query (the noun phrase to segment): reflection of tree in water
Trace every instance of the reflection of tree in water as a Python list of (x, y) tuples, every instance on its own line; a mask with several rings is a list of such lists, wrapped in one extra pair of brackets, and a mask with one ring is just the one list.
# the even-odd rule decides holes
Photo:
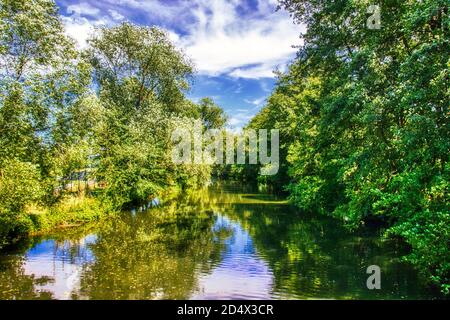
[(57, 231), (44, 237), (32, 237), (20, 242), (14, 247), (9, 248), (8, 254), (0, 256), (0, 300), (14, 299), (19, 300), (23, 299), (27, 300), (36, 299), (52, 299), (56, 298), (50, 288), (43, 289), (44, 286), (55, 284), (55, 279), (50, 275), (37, 276), (26, 271), (25, 267), (28, 257), (24, 254), (30, 250), (44, 244), (48, 241), (51, 241), (53, 262), (43, 261), (44, 270), (50, 274), (55, 274), (56, 264), (79, 265), (89, 260), (89, 253), (86, 244), (86, 235), (92, 232), (94, 225), (70, 229), (66, 229), (62, 231)]
[(184, 299), (189, 297), (191, 293), (197, 289), (197, 278), (200, 273), (208, 272), (220, 259), (220, 254), (222, 249), (217, 237), (213, 232), (214, 217), (207, 207), (202, 205), (203, 201), (193, 201), (193, 195), (177, 199), (161, 207), (140, 213), (127, 215), (120, 219), (111, 220), (99, 231), (97, 242), (89, 246), (96, 258), (94, 263), (86, 268), (82, 273), (80, 297), (87, 297), (94, 299)]
[(33, 275), (26, 275), (23, 267), (24, 257), (16, 255), (11, 255), (4, 257), (0, 260), (0, 300), (18, 300), (25, 299), (29, 300), (34, 299), (52, 299), (52, 295), (50, 292), (38, 290), (36, 287), (44, 284), (50, 283), (53, 279), (46, 277), (36, 277)]
[[(50, 236), (55, 242), (53, 255), (71, 264), (82, 266), (80, 273), (80, 285), (73, 288), (71, 297), (75, 299), (87, 298), (96, 299), (188, 299), (198, 288), (198, 276), (208, 274), (221, 262), (225, 249), (225, 239), (229, 238), (234, 230), (220, 224), (215, 218), (216, 214), (225, 215), (248, 232), (259, 256), (266, 261), (273, 274), (272, 290), (274, 297), (291, 298), (427, 298), (436, 295), (421, 288), (416, 273), (407, 266), (399, 263), (398, 259), (404, 252), (402, 245), (394, 241), (384, 242), (376, 235), (351, 233), (341, 227), (338, 221), (317, 215), (300, 213), (282, 201), (247, 190), (243, 193), (223, 188), (191, 192), (146, 212), (132, 213), (103, 222), (101, 227), (85, 230), (78, 228)], [(25, 274), (23, 253), (34, 245), (28, 244), (15, 255), (7, 255), (0, 258), (0, 299), (50, 299), (56, 296), (39, 289), (42, 285), (51, 284), (53, 279), (46, 277), (39, 278)], [(382, 272), (382, 290), (369, 291), (366, 287), (366, 267), (373, 264), (380, 265)], [(96, 240), (84, 242), (86, 234), (96, 233)]]
[[(300, 214), (290, 206), (275, 204), (241, 204), (237, 203), (225, 212), (230, 217), (241, 224), (251, 235), (257, 250), (269, 264), (274, 274), (273, 294), (280, 297), (313, 298), (386, 298), (416, 297), (424, 288), (420, 288), (416, 273), (406, 265), (400, 263), (399, 258), (405, 249), (397, 242), (385, 243), (376, 235), (358, 235), (345, 229), (335, 220), (315, 215)], [(366, 268), (373, 264), (380, 265), (382, 272), (382, 290), (369, 291), (366, 286)]]

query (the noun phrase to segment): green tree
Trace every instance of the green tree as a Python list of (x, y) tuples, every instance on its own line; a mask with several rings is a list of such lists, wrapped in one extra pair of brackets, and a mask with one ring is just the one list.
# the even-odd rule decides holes
[[(67, 38), (55, 3), (51, 1), (38, 0), (34, 1), (0, 1), (0, 167), (4, 172), (0, 178), (0, 183), (4, 189), (0, 203), (2, 217), (7, 214), (8, 222), (4, 225), (12, 227), (25, 218), (24, 210), (30, 203), (53, 204), (58, 200), (55, 191), (63, 174), (80, 165), (80, 160), (65, 156), (69, 153), (75, 154), (74, 149), (84, 150), (87, 142), (92, 136), (92, 126), (96, 119), (89, 99), (92, 95), (91, 88), (91, 66), (78, 56), (71, 39)], [(11, 231), (12, 235), (18, 233)]]
[(202, 121), (205, 129), (222, 129), (225, 125), (227, 121), (227, 117), (225, 113), (221, 107), (215, 104), (213, 100), (207, 97), (200, 100), (198, 104), (200, 114), (200, 118)]
[(304, 43), (299, 49), (298, 56), (286, 74), (280, 76), (277, 87), (266, 107), (254, 120), (281, 130), (286, 143), (284, 148), (291, 180), (288, 186), (293, 201), (302, 208), (331, 214), (354, 228), (363, 226), (368, 219), (382, 220), (394, 227), (390, 232), (403, 236), (412, 246), (412, 253), (409, 259), (436, 283), (440, 283), (444, 291), (448, 289), (449, 262), (447, 253), (449, 228), (447, 223), (449, 208), (448, 204), (449, 174), (448, 155), (450, 150), (448, 100), (449, 33), (448, 2), (441, 1), (379, 1), (382, 13), (380, 30), (374, 30), (366, 27), (370, 1), (282, 0), (279, 5), (289, 11), (296, 22), (305, 24), (307, 31), (302, 37)]
[(197, 108), (184, 97), (184, 92), (188, 87), (193, 68), (188, 59), (172, 45), (165, 32), (155, 27), (151, 28), (136, 26), (127, 22), (112, 28), (101, 28), (95, 36), (89, 40), (90, 47), (87, 53), (95, 70), (95, 78), (100, 86), (99, 92), (100, 100), (106, 111), (105, 118), (97, 133), (99, 146), (100, 166), (98, 171), (99, 179), (106, 181), (106, 194), (117, 207), (135, 201), (146, 201), (164, 188), (182, 183), (190, 185), (189, 180), (198, 180), (197, 170), (189, 170), (187, 166), (175, 167), (170, 158), (171, 131), (175, 122)]
[(61, 56), (66, 56), (67, 49), (71, 49), (71, 40), (65, 37), (61, 21), (58, 14), (58, 10), (54, 1), (44, 0), (0, 0), (0, 67), (3, 74), (11, 77), (15, 80), (21, 80), (31, 70), (35, 68), (39, 68), (52, 66)]
[(150, 101), (157, 101), (163, 104), (167, 111), (179, 112), (184, 100), (183, 91), (189, 89), (189, 80), (193, 70), (192, 64), (170, 41), (166, 32), (155, 27), (144, 27), (133, 25), (129, 23), (124, 23), (118, 26), (110, 28), (102, 27), (94, 37), (88, 41), (90, 46), (89, 55), (95, 70), (96, 80), (102, 87), (102, 94), (126, 112), (133, 113), (133, 109), (137, 110), (146, 108)]

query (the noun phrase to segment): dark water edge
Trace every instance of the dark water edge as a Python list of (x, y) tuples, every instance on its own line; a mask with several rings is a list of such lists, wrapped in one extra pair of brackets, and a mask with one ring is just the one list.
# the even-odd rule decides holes
[[(213, 186), (205, 190), (187, 193), (149, 209), (144, 207), (126, 212), (116, 218), (97, 224), (66, 230), (44, 237), (34, 237), (17, 244), (16, 248), (0, 254), (0, 299), (444, 299), (439, 290), (428, 287), (425, 282), (411, 266), (401, 261), (400, 257), (408, 252), (402, 241), (382, 239), (379, 228), (365, 228), (364, 232), (352, 233), (341, 226), (338, 221), (323, 216), (299, 212), (280, 197), (255, 190), (254, 188), (234, 184)], [(366, 286), (366, 267), (377, 264), (381, 269), (381, 290), (368, 290)]]

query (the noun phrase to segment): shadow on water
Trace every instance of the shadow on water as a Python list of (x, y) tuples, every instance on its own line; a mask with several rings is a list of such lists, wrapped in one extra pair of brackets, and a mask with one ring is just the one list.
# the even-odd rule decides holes
[[(438, 293), (427, 289), (423, 281), (411, 267), (401, 262), (399, 257), (407, 251), (399, 241), (384, 240), (374, 231), (369, 230), (362, 234), (350, 233), (334, 220), (319, 216), (300, 213), (283, 199), (245, 187), (233, 185), (217, 185), (205, 190), (187, 193), (169, 201), (124, 213), (119, 218), (109, 220), (99, 226), (79, 228), (42, 238), (32, 238), (20, 248), (0, 255), (0, 299), (263, 299), (302, 299), (307, 298), (330, 299), (424, 299), (441, 298)], [(368, 290), (366, 286), (366, 267), (374, 264), (380, 266), (382, 271), (382, 290)]]

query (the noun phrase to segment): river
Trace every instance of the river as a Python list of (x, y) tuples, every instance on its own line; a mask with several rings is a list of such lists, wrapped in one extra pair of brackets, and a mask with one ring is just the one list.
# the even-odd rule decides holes
[[(214, 186), (204, 190), (180, 195), (150, 208), (139, 208), (99, 223), (61, 231), (50, 235), (26, 239), (14, 248), (0, 254), (0, 299), (426, 299), (439, 298), (438, 293), (426, 287), (423, 280), (411, 267), (399, 258), (407, 252), (405, 245), (397, 240), (387, 240), (380, 236), (380, 231), (367, 228), (364, 232), (352, 233), (342, 227), (338, 221), (315, 214), (305, 214), (291, 206), (283, 199), (246, 187), (226, 184)], [(366, 285), (366, 270), (371, 264), (381, 267), (381, 290), (369, 290)]]

